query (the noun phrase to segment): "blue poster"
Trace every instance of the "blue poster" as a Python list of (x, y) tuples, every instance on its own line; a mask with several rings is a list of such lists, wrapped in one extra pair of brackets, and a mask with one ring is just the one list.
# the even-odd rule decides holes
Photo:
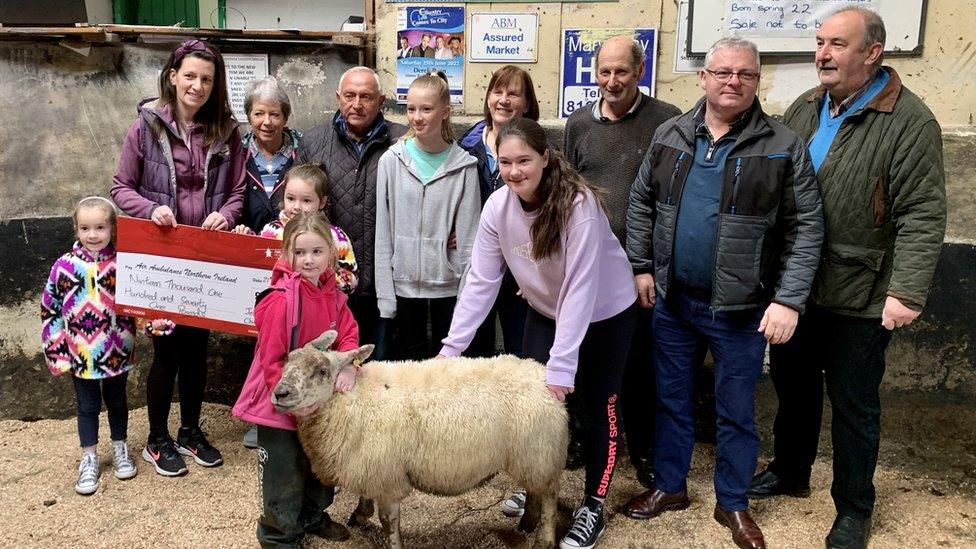
[(407, 7), (398, 9), (396, 64), (397, 87), (396, 91), (398, 104), (405, 104), (407, 91), (411, 82), (417, 77), (432, 71), (444, 71), (449, 83), (452, 104), (461, 104), (463, 97), (463, 77), (465, 42), (464, 30), (465, 24), (463, 7), (424, 7)]
[(572, 112), (599, 98), (600, 94), (596, 78), (595, 50), (602, 41), (611, 37), (632, 32), (645, 51), (645, 73), (639, 84), (640, 91), (653, 97), (655, 92), (654, 85), (656, 77), (657, 29), (649, 28), (640, 29), (563, 29), (563, 49), (561, 59), (561, 81), (559, 114), (560, 118), (568, 118)]

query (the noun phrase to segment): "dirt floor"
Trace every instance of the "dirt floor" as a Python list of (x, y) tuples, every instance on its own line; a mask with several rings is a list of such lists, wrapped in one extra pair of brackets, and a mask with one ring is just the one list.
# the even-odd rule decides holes
[[(254, 527), (257, 514), (256, 456), (239, 444), (245, 427), (231, 416), (227, 407), (207, 404), (204, 411), (204, 428), (224, 454), (226, 463), (220, 468), (206, 470), (191, 463), (188, 476), (170, 479), (159, 476), (139, 457), (139, 476), (125, 482), (113, 478), (107, 440), (99, 444), (102, 461), (101, 489), (85, 498), (72, 492), (79, 458), (75, 420), (0, 421), (0, 547), (255, 547)], [(885, 428), (902, 434), (885, 439), (876, 480), (878, 497), (872, 547), (976, 547), (976, 512), (974, 414), (971, 407), (908, 401), (897, 413), (886, 412)], [(441, 498), (416, 494), (405, 500), (401, 514), (404, 539), (410, 548), (517, 547), (526, 541), (515, 529), (515, 520), (503, 517), (496, 506), (514, 486), (501, 475), (482, 488), (458, 498)], [(710, 479), (715, 450), (709, 445), (697, 445), (688, 487), (694, 502), (690, 509), (639, 523), (615, 513), (627, 498), (641, 490), (625, 458), (614, 479), (608, 526), (600, 548), (673, 547), (734, 547), (728, 533), (711, 518), (714, 501)], [(834, 517), (829, 491), (829, 460), (821, 459), (815, 468), (811, 498), (756, 501), (751, 508), (771, 547), (820, 547)], [(566, 471), (561, 488), (558, 535), (566, 531), (569, 514), (583, 491), (581, 471)], [(379, 523), (375, 516), (367, 530), (355, 530), (351, 540), (337, 545), (313, 538), (306, 547), (373, 547), (381, 542)], [(145, 408), (132, 410), (130, 429), (133, 455), (139, 454), (148, 429)], [(343, 491), (330, 511), (336, 519), (345, 520), (355, 505), (356, 495)], [(921, 420), (932, 428), (910, 431)], [(108, 438), (103, 414), (102, 438)], [(770, 422), (760, 414), (761, 426)]]

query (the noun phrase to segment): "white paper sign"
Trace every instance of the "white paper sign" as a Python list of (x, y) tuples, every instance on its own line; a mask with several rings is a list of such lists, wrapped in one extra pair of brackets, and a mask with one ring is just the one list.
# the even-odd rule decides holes
[(689, 57), (687, 54), (688, 30), (689, 23), (688, 14), (688, 4), (687, 0), (681, 0), (678, 5), (678, 11), (675, 52), (674, 69), (674, 73), (697, 73), (699, 69), (704, 67), (704, 57)]
[(486, 13), (473, 13), (471, 17), (471, 49), (468, 61), (477, 62), (537, 62), (538, 13), (502, 13), (488, 12)]
[(228, 94), (234, 115), (238, 122), (247, 123), (247, 117), (244, 111), (245, 90), (248, 83), (254, 80), (269, 76), (268, 59), (268, 54), (224, 54), (223, 58), (225, 62)]
[(809, 36), (819, 28), (823, 21), (838, 9), (848, 5), (876, 9), (878, 3), (872, 0), (726, 0), (725, 20), (727, 24), (726, 35), (765, 35), (774, 34), (782, 36)]
[(234, 323), (253, 325), (253, 318), (255, 295), (269, 287), (271, 275), (269, 270), (225, 265), (199, 261), (120, 251), (117, 255), (117, 298), (119, 302), (132, 306)]

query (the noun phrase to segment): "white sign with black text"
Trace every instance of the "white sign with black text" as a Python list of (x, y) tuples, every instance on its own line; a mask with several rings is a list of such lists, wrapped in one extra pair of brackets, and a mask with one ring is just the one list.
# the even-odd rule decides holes
[(471, 15), (470, 53), (468, 60), (474, 62), (526, 62), (533, 63), (537, 61), (538, 13), (491, 13), (475, 13)]
[(268, 54), (224, 54), (223, 58), (225, 62), (228, 96), (236, 120), (241, 123), (247, 123), (247, 117), (244, 111), (244, 95), (247, 84), (254, 80), (269, 76)]

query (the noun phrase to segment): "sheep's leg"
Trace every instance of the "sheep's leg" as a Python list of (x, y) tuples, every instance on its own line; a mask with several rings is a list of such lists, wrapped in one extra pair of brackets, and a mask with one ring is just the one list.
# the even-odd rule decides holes
[(389, 549), (403, 549), (399, 525), (399, 512), (400, 510), (399, 501), (378, 501), (378, 512)]
[(360, 497), (356, 508), (347, 521), (347, 525), (351, 527), (362, 527), (366, 525), (369, 519), (374, 513), (374, 504), (373, 500), (361, 497)]
[(525, 511), (518, 525), (518, 530), (527, 533), (534, 532), (539, 522), (541, 506), (538, 493), (528, 489), (526, 497)]
[[(557, 489), (541, 493), (537, 498), (540, 502), (540, 519), (539, 528), (536, 534), (533, 549), (553, 548), (556, 544), (555, 531), (555, 523), (557, 507)], [(558, 486), (557, 482), (554, 486)]]

